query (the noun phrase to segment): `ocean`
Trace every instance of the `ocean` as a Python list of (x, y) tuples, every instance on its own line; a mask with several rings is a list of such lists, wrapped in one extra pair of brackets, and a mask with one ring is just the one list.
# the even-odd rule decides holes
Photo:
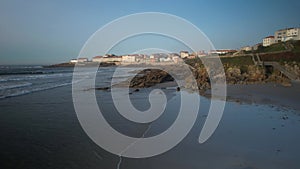
[[(65, 67), (48, 68), (41, 66), (24, 65), (20, 66), (0, 66), (0, 100), (5, 98), (18, 96), (35, 92), (40, 91), (47, 90), (58, 87), (66, 86), (72, 84), (73, 68)], [(111, 78), (115, 69), (116, 68), (110, 67), (105, 67), (99, 69), (97, 73), (97, 81), (102, 82), (95, 86), (97, 87), (104, 85), (107, 86), (111, 86)], [(126, 80), (130, 74), (131, 68), (123, 68), (122, 71), (128, 75), (123, 76), (115, 77), (115, 83)], [(90, 72), (84, 72), (87, 77)]]

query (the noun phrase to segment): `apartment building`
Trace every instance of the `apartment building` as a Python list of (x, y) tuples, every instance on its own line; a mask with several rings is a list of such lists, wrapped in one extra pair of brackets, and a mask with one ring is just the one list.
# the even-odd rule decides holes
[(271, 45), (275, 43), (275, 37), (273, 36), (267, 36), (269, 37), (265, 37), (263, 40), (263, 46), (266, 47)]
[(278, 42), (282, 42), (290, 40), (300, 40), (300, 28), (288, 28), (284, 29), (281, 29), (275, 32), (275, 40), (276, 44)]

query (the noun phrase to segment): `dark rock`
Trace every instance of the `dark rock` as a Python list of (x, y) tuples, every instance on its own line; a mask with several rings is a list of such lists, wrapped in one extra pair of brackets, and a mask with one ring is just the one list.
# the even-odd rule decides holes
[(173, 77), (166, 72), (158, 69), (145, 69), (136, 75), (131, 81), (129, 87), (134, 88), (139, 88), (150, 87), (160, 83), (162, 83), (170, 81), (174, 81)]
[(287, 120), (288, 118), (289, 117), (285, 115), (282, 117), (283, 120)]
[(110, 89), (110, 87), (98, 87), (94, 89), (97, 90), (105, 90), (106, 91)]
[(67, 62), (68, 63), (61, 63), (47, 66), (43, 66), (46, 68), (52, 68), (67, 67), (74, 67), (75, 65), (75, 63), (71, 63)]
[(102, 62), (98, 65), (102, 67), (107, 67), (114, 66), (117, 64), (113, 62)]

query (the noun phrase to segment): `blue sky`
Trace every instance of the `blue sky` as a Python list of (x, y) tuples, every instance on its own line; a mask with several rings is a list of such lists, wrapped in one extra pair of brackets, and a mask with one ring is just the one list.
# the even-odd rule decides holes
[(168, 0), (162, 1), (155, 0), (147, 1), (140, 0), (100, 1), (94, 1), (74, 0), (70, 1), (46, 0), (1, 0), (0, 5), (0, 64), (49, 64), (68, 61), (69, 59), (77, 57), (80, 50), (88, 38), (97, 30), (109, 22), (122, 16), (140, 12), (160, 12), (173, 14), (183, 18), (191, 22), (204, 32), (212, 42), (216, 48), (222, 49), (227, 48), (236, 49), (246, 45), (252, 45), (261, 41), (263, 37), (271, 35), (278, 29), (289, 27), (300, 27), (300, 2), (296, 0), (285, 1), (283, 0), (237, 0), (233, 0), (181, 1)]

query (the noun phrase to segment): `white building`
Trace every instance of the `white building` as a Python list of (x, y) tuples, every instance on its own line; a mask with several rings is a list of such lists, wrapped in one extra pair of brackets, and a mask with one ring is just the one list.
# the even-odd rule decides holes
[(70, 63), (77, 63), (79, 61), (76, 59), (72, 59), (71, 58)]
[(92, 58), (92, 62), (120, 62), (122, 61), (122, 57), (118, 56), (110, 56), (104, 57), (100, 56), (96, 56)]
[(289, 40), (300, 40), (300, 35), (299, 37), (300, 33), (300, 28), (291, 28), (287, 29), (287, 31), (286, 35), (287, 35), (286, 41)]
[(212, 50), (208, 53), (210, 54), (214, 54), (223, 55), (230, 53), (234, 53), (238, 51), (235, 50), (229, 49), (219, 49), (217, 50)]
[(162, 62), (172, 62), (172, 59), (169, 57), (165, 58), (159, 58), (159, 61)]
[(77, 62), (83, 63), (81, 62), (88, 62), (88, 58), (79, 58), (78, 57)]
[(269, 37), (265, 37), (263, 40), (263, 46), (266, 47), (271, 45), (275, 43), (275, 37), (273, 36), (267, 36)]
[(180, 51), (180, 57), (183, 58), (187, 58), (189, 56), (189, 52), (187, 51)]
[(279, 29), (281, 30), (277, 30), (275, 33), (275, 42), (277, 43), (283, 41), (285, 41), (286, 37), (287, 29)]
[(300, 40), (300, 28), (285, 28), (287, 29), (282, 29), (275, 32), (275, 42), (279, 42), (291, 40)]
[(92, 62), (102, 62), (103, 58), (102, 56), (96, 56), (92, 58)]
[(134, 55), (126, 55), (122, 56), (122, 62), (129, 63), (137, 62), (136, 61), (136, 56)]
[(245, 46), (240, 49), (243, 51), (251, 51), (252, 49), (253, 48), (249, 46)]

